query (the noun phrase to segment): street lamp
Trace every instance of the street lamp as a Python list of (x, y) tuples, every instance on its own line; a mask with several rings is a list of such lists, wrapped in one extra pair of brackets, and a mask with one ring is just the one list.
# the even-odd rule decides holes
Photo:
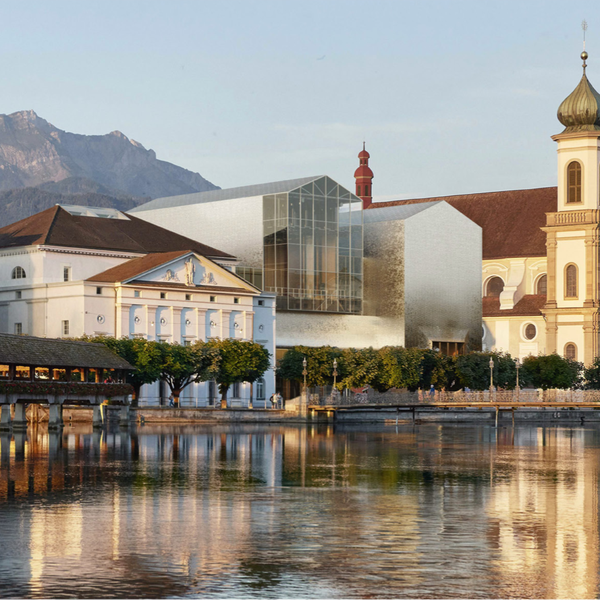
[(519, 358), (518, 357), (515, 359), (516, 375), (516, 383), (517, 395), (518, 397), (520, 393), (519, 376), (519, 370), (521, 367), (521, 363)]
[(337, 372), (337, 368), (338, 364), (336, 359), (334, 359), (333, 364), (333, 385), (332, 396), (337, 393), (336, 392), (336, 381), (338, 373)]
[(490, 357), (489, 365), (490, 371), (490, 392), (494, 392), (493, 380), (493, 376), (494, 362), (492, 357)]
[(306, 393), (307, 381), (306, 382), (307, 375), (307, 360), (305, 356), (303, 359), (303, 369), (302, 373), (304, 380), (304, 390)]

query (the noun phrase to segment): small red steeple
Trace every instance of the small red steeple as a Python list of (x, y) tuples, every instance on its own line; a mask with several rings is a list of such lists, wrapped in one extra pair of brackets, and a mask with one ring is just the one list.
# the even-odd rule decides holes
[(359, 166), (356, 170), (354, 175), (356, 182), (356, 195), (362, 199), (363, 203), (363, 209), (368, 208), (372, 203), (372, 180), (374, 176), (372, 170), (369, 168), (368, 163), (370, 155), (365, 148), (365, 142), (363, 142), (363, 150), (358, 154), (359, 162)]

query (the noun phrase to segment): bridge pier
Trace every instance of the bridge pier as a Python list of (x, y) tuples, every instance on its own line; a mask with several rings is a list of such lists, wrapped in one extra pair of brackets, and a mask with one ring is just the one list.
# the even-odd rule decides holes
[(5, 431), (11, 431), (12, 425), (11, 413), (10, 404), (0, 404), (0, 432)]
[(25, 404), (21, 402), (14, 403), (14, 415), (12, 423), (13, 430), (14, 432), (27, 430), (27, 420), (25, 410), (26, 409)]
[(93, 405), (93, 429), (101, 429), (104, 425), (103, 413), (101, 405)]
[(58, 430), (62, 429), (64, 425), (62, 415), (62, 405), (58, 403), (54, 403), (49, 405), (49, 413), (48, 430)]
[(130, 425), (130, 409), (129, 405), (124, 405), (120, 407), (119, 423), (120, 428), (128, 428)]

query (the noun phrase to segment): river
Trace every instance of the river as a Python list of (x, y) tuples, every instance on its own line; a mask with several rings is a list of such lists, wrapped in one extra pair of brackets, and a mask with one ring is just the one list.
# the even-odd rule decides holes
[(414, 425), (390, 426), (219, 426), (143, 427), (130, 432), (95, 433), (85, 426), (67, 428), (59, 435), (38, 427), (25, 434), (0, 434), (0, 597), (111, 598), (391, 598), (414, 597), (461, 598), (597, 598), (600, 591), (599, 504), (600, 428), (526, 425), (496, 429), (487, 425)]

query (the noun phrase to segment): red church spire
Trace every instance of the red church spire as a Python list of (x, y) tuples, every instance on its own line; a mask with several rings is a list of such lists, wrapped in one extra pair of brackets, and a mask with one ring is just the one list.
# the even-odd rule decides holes
[(363, 203), (363, 209), (368, 208), (372, 203), (372, 180), (374, 176), (372, 170), (369, 168), (368, 163), (370, 155), (365, 148), (365, 142), (363, 142), (363, 150), (358, 154), (359, 162), (359, 166), (356, 170), (354, 175), (356, 182), (356, 195), (362, 199)]

